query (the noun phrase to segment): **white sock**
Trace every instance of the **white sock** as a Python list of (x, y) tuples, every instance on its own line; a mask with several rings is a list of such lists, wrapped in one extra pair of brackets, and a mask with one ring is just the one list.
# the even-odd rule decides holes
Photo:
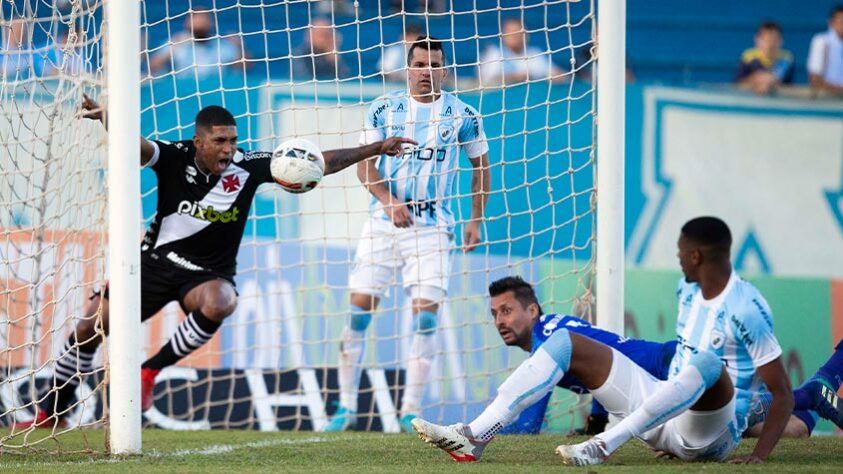
[(352, 411), (357, 411), (358, 394), (361, 371), (361, 365), (362, 359), (365, 349), (365, 331), (354, 331), (347, 327), (343, 331), (341, 342), (341, 348), (339, 356), (338, 371), (338, 378), (340, 393), (340, 406)]
[(482, 441), (488, 441), (500, 430), (515, 419), (523, 410), (531, 406), (545, 395), (550, 392), (563, 376), (564, 372), (550, 354), (540, 347), (531, 357), (523, 362), (504, 382), (498, 389), (497, 395), (490, 405), (476, 418), (469, 425), (472, 435)]
[(430, 381), (430, 373), (436, 349), (435, 333), (420, 334), (414, 333), (406, 371), (406, 385), (401, 406), (401, 415), (414, 414), (419, 414), (421, 410), (421, 403), (425, 389)]
[[(663, 424), (682, 413), (696, 403), (705, 391), (706, 387), (703, 377), (695, 365), (687, 365), (678, 374), (667, 381), (626, 417), (613, 427), (596, 436), (604, 442), (608, 453), (612, 453), (629, 440)], [(601, 392), (602, 386), (597, 390), (591, 393), (602, 403), (603, 396)]]

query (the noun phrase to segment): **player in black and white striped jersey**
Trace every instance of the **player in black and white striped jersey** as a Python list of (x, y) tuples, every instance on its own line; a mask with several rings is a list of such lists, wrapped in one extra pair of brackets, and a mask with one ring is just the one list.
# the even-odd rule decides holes
[[(142, 410), (152, 407), (155, 378), (162, 369), (174, 364), (210, 340), (225, 319), (233, 313), (238, 302), (235, 288), (236, 258), (253, 198), (260, 184), (273, 182), (270, 170), (271, 152), (239, 150), (235, 118), (224, 107), (208, 106), (196, 115), (194, 140), (175, 142), (140, 140), (141, 166), (152, 168), (158, 179), (157, 210), (154, 220), (143, 239), (141, 247), (141, 320), (147, 320), (171, 301), (178, 301), (187, 316), (167, 343), (142, 365)], [(108, 335), (109, 315), (107, 286), (103, 292), (95, 292), (83, 318), (67, 342), (55, 365), (53, 386), (41, 400), (34, 421), (14, 424), (18, 428), (62, 425), (73, 399), (75, 390), (83, 377), (93, 371), (93, 356), (104, 335)], [(325, 175), (334, 173), (371, 156), (403, 153), (402, 144), (415, 144), (412, 140), (395, 137), (357, 148), (324, 151)], [(97, 103), (85, 96), (83, 117), (105, 121), (101, 109)], [(102, 310), (101, 320), (95, 316)]]

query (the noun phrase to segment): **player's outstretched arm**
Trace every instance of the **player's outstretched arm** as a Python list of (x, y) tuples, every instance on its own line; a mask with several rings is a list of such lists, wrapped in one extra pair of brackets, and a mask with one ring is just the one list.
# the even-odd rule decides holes
[(472, 199), (472, 206), (471, 217), (465, 226), (463, 244), (463, 251), (469, 252), (475, 249), (479, 244), (481, 240), (481, 232), (480, 225), (482, 221), (487, 201), (489, 196), (488, 192), (490, 188), (490, 175), (488, 153), (485, 153), (479, 157), (470, 159), (473, 168), (471, 185)]
[(331, 150), (326, 151), (322, 154), (325, 160), (325, 175), (333, 174), (361, 161), (370, 157), (384, 154), (394, 156), (403, 152), (402, 145), (407, 144), (414, 145), (418, 142), (407, 138), (399, 137), (390, 137), (385, 140), (355, 148)]
[(732, 463), (745, 463), (750, 464), (764, 462), (776, 445), (787, 425), (793, 410), (794, 402), (790, 382), (780, 357), (756, 369), (773, 397), (772, 403), (758, 441), (751, 455), (733, 460)]
[[(95, 101), (83, 93), (83, 98), (81, 114), (82, 117), (93, 120), (99, 120), (107, 130), (107, 122), (105, 118), (104, 109)], [(151, 160), (154, 154), (154, 147), (149, 141), (140, 136), (141, 165), (144, 166)]]

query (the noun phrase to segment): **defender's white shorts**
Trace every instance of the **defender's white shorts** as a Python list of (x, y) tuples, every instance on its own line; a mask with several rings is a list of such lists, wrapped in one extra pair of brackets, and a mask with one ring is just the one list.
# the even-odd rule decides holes
[[(734, 397), (727, 405), (717, 410), (704, 412), (688, 410), (660, 426), (642, 434), (639, 438), (653, 449), (668, 452), (684, 460), (723, 460), (737, 447), (741, 438), (735, 411), (736, 400)], [(641, 405), (648, 396), (660, 388), (666, 382), (658, 380), (623, 354), (613, 348), (613, 364), (606, 384), (591, 393), (612, 414), (622, 419)]]
[(451, 263), (451, 250), (453, 246), (453, 234), (443, 227), (422, 227), (396, 228), (391, 221), (371, 217), (364, 226), (349, 279), (349, 287), (351, 292), (383, 297), (387, 289), (397, 284), (400, 275), (404, 288), (412, 299), (425, 299), (436, 302), (441, 301), (446, 296)]

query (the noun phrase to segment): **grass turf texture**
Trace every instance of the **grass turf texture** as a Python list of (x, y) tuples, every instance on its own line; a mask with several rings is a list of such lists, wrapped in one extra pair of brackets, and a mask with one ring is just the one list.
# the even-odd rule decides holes
[[(753, 471), (770, 473), (801, 472), (843, 472), (843, 438), (826, 437), (801, 440), (782, 440), (766, 464), (759, 466), (738, 466), (721, 463), (686, 463), (681, 461), (657, 459), (639, 441), (628, 443), (604, 465), (588, 468), (572, 468), (563, 465), (553, 451), (557, 444), (580, 442), (584, 437), (573, 438), (554, 435), (528, 436), (500, 436), (489, 446), (480, 463), (456, 464), (443, 452), (424, 443), (413, 435), (385, 435), (370, 433), (266, 433), (235, 431), (182, 432), (157, 430), (144, 430), (144, 456), (110, 457), (99, 454), (51, 454), (3, 449), (0, 453), (0, 472), (56, 472), (69, 473), (122, 472), (374, 472), (523, 472), (532, 473), (553, 470), (574, 470), (580, 472), (631, 472), (668, 473)], [(86, 442), (78, 431), (61, 436), (61, 448), (66, 451), (83, 449)], [(102, 447), (103, 431), (87, 430), (88, 443), (97, 448)], [(750, 454), (754, 440), (749, 440), (742, 443), (736, 455)], [(45, 449), (56, 449), (57, 444), (38, 444)], [(45, 429), (32, 434), (41, 437), (49, 434)]]

